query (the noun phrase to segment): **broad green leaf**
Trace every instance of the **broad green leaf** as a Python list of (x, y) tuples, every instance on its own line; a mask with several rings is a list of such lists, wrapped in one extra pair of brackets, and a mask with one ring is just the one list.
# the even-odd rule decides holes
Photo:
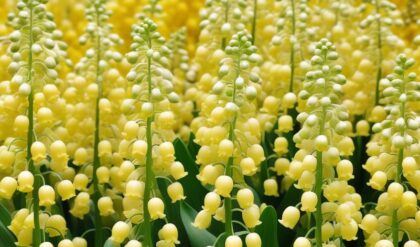
[(212, 246), (217, 238), (212, 234), (206, 230), (202, 230), (197, 228), (192, 225), (192, 222), (194, 222), (195, 217), (197, 213), (192, 207), (185, 202), (181, 202), (180, 205), (182, 222), (186, 230), (190, 240), (191, 246), (195, 247)]
[(3, 224), (7, 226), (10, 225), (11, 220), (11, 216), (7, 208), (0, 202), (0, 220)]
[(261, 215), (260, 219), (262, 223), (256, 227), (256, 232), (260, 235), (262, 242), (262, 246), (278, 247), (277, 232), (278, 219), (277, 216), (276, 211), (273, 207), (269, 206), (264, 209), (264, 210)]
[(185, 169), (188, 173), (188, 175), (178, 181), (183, 185), (185, 195), (187, 196), (186, 201), (196, 210), (200, 210), (206, 194), (208, 192), (197, 179), (196, 176), (199, 173), (198, 168), (193, 158), (190, 154), (187, 147), (180, 139), (176, 139), (174, 142), (176, 160), (180, 161), (184, 166)]

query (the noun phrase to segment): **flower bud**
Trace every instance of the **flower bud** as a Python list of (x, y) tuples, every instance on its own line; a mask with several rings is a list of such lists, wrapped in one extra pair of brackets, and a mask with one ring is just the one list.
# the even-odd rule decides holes
[(47, 185), (44, 185), (40, 187), (38, 192), (39, 198), (39, 202), (40, 206), (44, 206), (48, 207), (55, 204), (55, 192), (53, 188), (51, 186)]
[(50, 237), (65, 236), (67, 231), (66, 222), (64, 218), (60, 215), (51, 215), (47, 220), (45, 226), (45, 230), (49, 235)]
[(270, 178), (271, 179), (266, 179), (264, 182), (264, 195), (268, 196), (272, 196), (277, 197), (279, 196), (278, 191), (278, 185), (276, 179)]
[(262, 245), (262, 241), (260, 237), (257, 233), (253, 232), (246, 235), (245, 242), (247, 247), (261, 247)]
[(389, 240), (383, 239), (381, 240), (380, 240), (377, 242), (376, 243), (374, 246), (375, 247), (394, 247), (393, 243)]
[(107, 216), (112, 214), (115, 212), (113, 208), (113, 202), (111, 198), (107, 196), (103, 196), (105, 197), (101, 197), (98, 201), (98, 208), (101, 216)]
[(227, 237), (225, 241), (225, 247), (242, 247), (243, 245), (242, 246), (242, 241), (240, 237), (235, 235), (234, 235)]
[(328, 144), (328, 140), (326, 136), (324, 135), (320, 135), (315, 138), (315, 149), (318, 151), (323, 152), (327, 151), (329, 147)]
[(314, 192), (310, 191), (307, 191), (303, 193), (301, 197), (301, 209), (302, 211), (311, 212), (315, 212), (318, 199), (316, 194)]
[(18, 181), (18, 189), (20, 192), (27, 193), (32, 191), (33, 190), (34, 178), (33, 174), (31, 172), (27, 171), (23, 171), (19, 173), (17, 181)]
[(260, 210), (258, 206), (254, 204), (250, 207), (246, 208), (242, 211), (242, 218), (246, 226), (250, 228), (253, 228), (261, 223), (259, 220), (260, 216)]
[(254, 203), (254, 196), (253, 192), (249, 189), (247, 188), (243, 188), (245, 189), (240, 189), (237, 193), (236, 198), (239, 205), (242, 209), (248, 208), (252, 206)]
[(76, 194), (75, 189), (73, 183), (69, 180), (63, 180), (57, 184), (57, 191), (63, 201), (67, 200), (75, 196)]
[(360, 225), (360, 227), (361, 229), (369, 234), (372, 234), (377, 229), (378, 225), (378, 220), (375, 215), (370, 214), (368, 214), (364, 216)]
[(137, 199), (142, 199), (144, 194), (145, 185), (144, 182), (136, 180), (131, 180), (126, 183), (125, 193), (125, 197), (129, 197)]
[(179, 244), (180, 243), (178, 239), (178, 232), (177, 228), (174, 224), (170, 223), (166, 223), (159, 232), (159, 237), (164, 240), (168, 241), (175, 244)]
[(87, 184), (88, 186), (89, 178), (84, 174), (80, 173), (76, 175), (73, 180), (73, 183), (76, 189), (80, 191), (85, 191), (87, 188)]
[(10, 200), (12, 197), (17, 188), (18, 185), (16, 180), (12, 177), (5, 176), (7, 177), (3, 177), (0, 182), (0, 197), (6, 199), (6, 200)]
[(121, 244), (129, 235), (131, 229), (130, 225), (122, 221), (118, 221), (113, 225), (112, 230), (111, 240), (117, 243)]
[(64, 239), (62, 240), (58, 243), (58, 247), (74, 247), (74, 245), (72, 241), (68, 239)]
[(357, 239), (358, 224), (354, 221), (356, 220), (352, 220), (348, 223), (342, 224), (340, 229), (341, 231), (341, 235), (343, 239), (349, 241)]
[(180, 182), (175, 182), (173, 183), (167, 187), (167, 191), (170, 198), (171, 198), (172, 202), (173, 203), (177, 202), (177, 201), (185, 199), (183, 187)]
[(224, 197), (230, 197), (230, 194), (233, 188), (233, 181), (231, 177), (224, 175), (222, 175), (217, 178), (215, 182), (215, 192)]
[(185, 171), (184, 167), (182, 163), (178, 161), (174, 161), (170, 167), (170, 173), (172, 177), (176, 180), (178, 180), (188, 175), (188, 172), (185, 172)]
[(160, 218), (160, 219), (165, 218), (164, 209), (165, 206), (163, 202), (160, 198), (154, 197), (149, 200), (148, 203), (147, 207), (150, 214), (151, 219), (154, 220)]
[(293, 120), (291, 116), (287, 115), (283, 115), (279, 117), (278, 122), (278, 130), (283, 133), (287, 133), (293, 130)]
[(354, 178), (353, 173), (353, 167), (352, 163), (348, 160), (341, 160), (337, 165), (336, 169), (337, 171), (338, 178), (341, 180), (347, 181), (353, 178)]
[(296, 207), (290, 206), (288, 206), (283, 212), (281, 221), (280, 219), (279, 222), (281, 222), (279, 223), (288, 228), (293, 229), (298, 222), (300, 217), (300, 215), (299, 211)]
[(294, 241), (293, 246), (294, 247), (312, 247), (312, 246), (309, 240), (305, 237), (299, 237)]
[(194, 226), (199, 229), (206, 229), (210, 226), (211, 222), (211, 220), (212, 214), (206, 210), (201, 210), (196, 216), (193, 225)]
[(74, 237), (72, 241), (74, 246), (75, 247), (87, 247), (88, 245), (86, 239), (85, 239), (81, 237), (75, 237), (75, 239)]
[(33, 160), (35, 164), (39, 164), (40, 162), (46, 158), (46, 149), (45, 145), (41, 142), (35, 141), (37, 142), (33, 142), (31, 146), (31, 152), (32, 160)]
[(243, 175), (247, 176), (251, 176), (255, 174), (257, 172), (257, 168), (253, 159), (248, 157), (244, 158), (240, 161), (240, 164), (239, 164), (242, 171)]
[(127, 242), (124, 247), (142, 247), (141, 241), (140, 243), (138, 240), (131, 240)]
[(380, 191), (383, 190), (385, 185), (387, 181), (387, 176), (385, 172), (381, 171), (376, 171), (371, 178), (367, 184), (373, 188), (373, 189), (380, 190)]

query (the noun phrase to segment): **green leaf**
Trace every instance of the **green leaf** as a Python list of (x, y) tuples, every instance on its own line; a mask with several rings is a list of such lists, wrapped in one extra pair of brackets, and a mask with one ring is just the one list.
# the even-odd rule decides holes
[(1, 246), (8, 246), (12, 247), (15, 246), (15, 239), (12, 233), (8, 230), (7, 226), (9, 225), (11, 221), (11, 217), (9, 212), (0, 202), (0, 238)]
[(184, 166), (185, 169), (188, 173), (188, 175), (178, 181), (183, 185), (185, 195), (187, 197), (185, 201), (189, 204), (196, 210), (200, 210), (203, 202), (204, 198), (208, 191), (196, 178), (196, 175), (199, 173), (198, 168), (194, 160), (183, 141), (177, 138), (174, 142), (176, 160), (180, 161)]
[(190, 240), (191, 246), (194, 247), (212, 246), (214, 243), (216, 239), (216, 237), (212, 234), (206, 230), (199, 229), (193, 226), (192, 223), (194, 220), (197, 213), (192, 207), (185, 202), (181, 202), (180, 205), (182, 222), (185, 228)]
[(262, 242), (262, 246), (278, 247), (277, 232), (278, 219), (277, 216), (276, 211), (273, 207), (269, 206), (264, 209), (264, 210), (261, 215), (260, 219), (262, 223), (256, 227), (256, 232), (260, 235)]
[(3, 224), (7, 226), (10, 225), (11, 219), (10, 213), (9, 212), (7, 208), (1, 203), (0, 204), (0, 220)]

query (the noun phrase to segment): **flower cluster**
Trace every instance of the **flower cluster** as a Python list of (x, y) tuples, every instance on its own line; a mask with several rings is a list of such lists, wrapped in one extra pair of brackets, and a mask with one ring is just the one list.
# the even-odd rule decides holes
[[(396, 66), (392, 74), (381, 80), (381, 84), (384, 88), (381, 102), (386, 104), (385, 109), (388, 113), (386, 119), (374, 125), (372, 130), (376, 133), (368, 144), (367, 152), (371, 156), (363, 167), (372, 175), (367, 185), (376, 190), (382, 191), (386, 189), (379, 197), (375, 208), (364, 216), (361, 226), (367, 236), (365, 241), (368, 246), (379, 246), (379, 243), (397, 246), (402, 240), (403, 233), (408, 231), (410, 239), (415, 239), (417, 235), (415, 220), (418, 216), (418, 193), (414, 193), (411, 188), (417, 191), (420, 189), (418, 181), (418, 150), (419, 118), (412, 108), (412, 104), (420, 99), (417, 89), (419, 84), (416, 80), (416, 74), (408, 71), (416, 62), (402, 54), (396, 58)], [(409, 240), (404, 246), (411, 242)]]
[[(354, 148), (352, 140), (346, 135), (349, 131), (348, 113), (339, 105), (341, 89), (346, 80), (341, 73), (342, 67), (333, 63), (338, 57), (335, 47), (327, 39), (323, 39), (315, 46), (314, 55), (311, 59), (311, 69), (306, 75), (303, 87), (298, 96), (305, 101), (305, 110), (298, 115), (297, 119), (302, 125), (300, 130), (294, 137), (294, 141), (301, 150), (297, 153), (285, 172), (287, 176), (294, 180), (297, 180), (296, 187), (304, 191), (301, 197), (300, 210), (309, 214), (314, 212), (316, 224), (315, 233), (316, 243), (318, 247), (323, 243), (333, 243), (339, 239), (351, 240), (356, 239), (361, 214), (359, 210), (362, 206), (361, 197), (348, 182), (353, 176), (353, 164), (347, 159), (341, 159), (342, 156), (347, 157), (351, 155)], [(293, 229), (299, 220), (300, 214), (298, 207), (289, 206), (283, 213), (280, 223), (286, 227)], [(302, 238), (295, 241), (304, 241)], [(295, 246), (304, 246), (296, 243)]]

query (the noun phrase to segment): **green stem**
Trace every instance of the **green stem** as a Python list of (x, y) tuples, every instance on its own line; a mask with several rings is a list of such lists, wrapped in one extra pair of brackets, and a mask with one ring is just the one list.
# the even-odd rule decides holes
[[(392, 214), (392, 223), (391, 227), (392, 237), (392, 241), (394, 246), (398, 246), (399, 240), (399, 222), (397, 212), (399, 210), (395, 209)], [(397, 168), (397, 172), (395, 182), (401, 182), (402, 167), (402, 163), (404, 156), (404, 149), (402, 148), (400, 148), (398, 154)]]
[[(229, 1), (226, 1), (225, 6), (225, 23), (228, 23), (229, 17)], [(222, 40), (222, 42), (221, 46), (222, 50), (224, 50), (226, 46), (226, 37), (223, 37)]]
[(256, 0), (254, 0), (253, 12), (252, 29), (251, 33), (252, 35), (252, 44), (255, 45), (256, 31), (257, 16), (258, 10), (258, 1)]
[[(317, 202), (315, 214), (316, 228), (315, 233), (316, 243), (316, 247), (322, 247), (322, 226), (323, 222), (322, 207), (321, 209), (322, 203), (322, 196), (323, 174), (322, 151), (317, 151), (316, 153), (317, 163), (316, 172), (315, 191), (318, 200)], [(322, 110), (322, 115), (320, 121), (320, 134), (321, 136), (324, 132), (324, 123), (325, 125), (326, 111), (324, 107)]]
[[(294, 82), (295, 62), (295, 53), (294, 40), (296, 29), (295, 9), (295, 4), (294, 0), (291, 0), (292, 10), (292, 14), (291, 18), (292, 24), (292, 29), (290, 41), (290, 64), (291, 72), (289, 86), (289, 92), (293, 92), (294, 88)], [(293, 36), (293, 40), (292, 38)]]
[(151, 219), (150, 214), (147, 208), (148, 201), (150, 200), (152, 186), (153, 178), (153, 174), (152, 167), (153, 163), (152, 156), (152, 121), (153, 121), (152, 117), (147, 118), (146, 135), (147, 142), (146, 165), (145, 189), (143, 201), (144, 209), (144, 241), (143, 243), (145, 247), (153, 247), (151, 232)]
[(379, 93), (380, 95), (379, 88), (379, 84), (382, 77), (382, 49), (382, 42), (381, 29), (382, 23), (381, 25), (380, 11), (380, 7), (379, 0), (375, 0), (375, 13), (378, 17), (377, 19), (376, 17), (377, 27), (377, 57), (378, 59), (377, 64), (378, 68), (377, 69), (376, 83), (375, 90), (375, 105), (378, 105), (379, 103), (380, 98)]
[[(145, 190), (143, 199), (144, 213), (144, 223), (143, 221), (144, 229), (144, 241), (143, 243), (145, 247), (153, 247), (151, 228), (151, 217), (149, 212), (147, 208), (147, 205), (150, 199), (154, 176), (152, 168), (153, 164), (152, 153), (152, 149), (153, 145), (152, 140), (152, 128), (153, 116), (147, 117), (146, 134), (147, 147), (146, 160), (146, 165), (145, 186)], [(152, 58), (148, 56), (147, 65), (147, 71), (148, 93), (148, 98), (149, 102), (151, 101), (152, 81), (151, 67), (152, 63)], [(149, 45), (150, 50), (152, 47), (151, 40), (149, 40)]]
[[(230, 196), (229, 198), (224, 198), (225, 216), (225, 232), (229, 235), (233, 235), (234, 232), (232, 222), (232, 204)], [(236, 71), (236, 75), (233, 84), (232, 102), (236, 104), (236, 79), (239, 77), (240, 73), (240, 56), (237, 57)], [(235, 135), (234, 131), (235, 132), (237, 116), (236, 112), (231, 122), (230, 121), (228, 139), (234, 143)], [(228, 160), (226, 167), (226, 175), (232, 177), (233, 169), (232, 171), (233, 159), (234, 159), (233, 154)]]
[(96, 43), (96, 77), (95, 79), (98, 86), (98, 96), (95, 103), (95, 122), (94, 143), (93, 176), (93, 184), (94, 192), (93, 196), (94, 212), (95, 234), (95, 247), (103, 247), (102, 221), (99, 211), (98, 202), (101, 196), (98, 179), (96, 172), (101, 165), (98, 146), (100, 141), (100, 112), (99, 103), (102, 96), (102, 84), (101, 73), (99, 64), (101, 60), (101, 37), (99, 29), (100, 24), (99, 15), (97, 8), (95, 8), (96, 12), (96, 22), (97, 26)]
[(34, 223), (33, 238), (33, 246), (38, 247), (41, 242), (42, 233), (40, 228), (39, 209), (40, 211), (38, 192), (40, 184), (40, 179), (37, 175), (39, 174), (39, 170), (33, 163), (32, 159), (31, 148), (34, 138), (34, 113), (33, 115), (34, 107), (33, 80), (32, 74), (33, 66), (33, 59), (32, 46), (34, 42), (33, 31), (33, 5), (31, 0), (28, 4), (29, 8), (29, 38), (28, 71), (28, 81), (31, 86), (31, 90), (28, 96), (28, 117), (29, 121), (27, 137), (27, 161), (29, 170), (34, 176), (34, 187), (32, 192), (33, 206)]

